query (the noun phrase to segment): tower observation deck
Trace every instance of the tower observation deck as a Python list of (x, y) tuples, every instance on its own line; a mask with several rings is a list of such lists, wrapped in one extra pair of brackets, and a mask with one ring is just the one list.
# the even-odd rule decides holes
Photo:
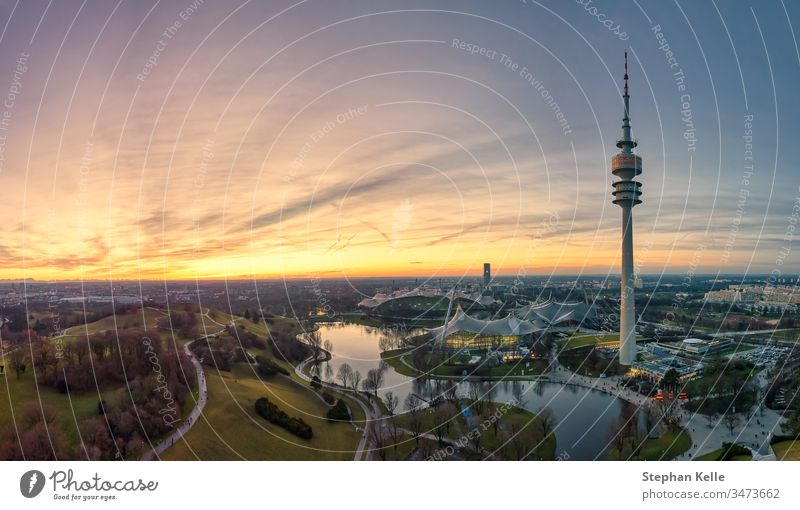
[(632, 208), (641, 203), (641, 183), (634, 179), (642, 172), (642, 158), (632, 152), (637, 145), (631, 136), (629, 101), (627, 54), (626, 50), (625, 57), (624, 91), (623, 96), (624, 112), (622, 130), (622, 137), (615, 145), (622, 150), (611, 159), (612, 174), (620, 179), (613, 183), (613, 203), (622, 208), (621, 284), (620, 309), (620, 342), (619, 361), (621, 365), (631, 365), (636, 356), (635, 308), (633, 260), (633, 221)]

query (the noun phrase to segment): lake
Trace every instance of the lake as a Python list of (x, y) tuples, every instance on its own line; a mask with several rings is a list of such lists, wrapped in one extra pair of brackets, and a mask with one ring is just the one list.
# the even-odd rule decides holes
[[(515, 395), (521, 395), (521, 406), (535, 413), (548, 406), (554, 413), (557, 423), (555, 430), (557, 441), (556, 456), (564, 460), (595, 460), (607, 458), (608, 441), (607, 437), (609, 428), (614, 420), (621, 416), (627, 403), (606, 393), (581, 387), (548, 382), (508, 381), (497, 381), (492, 399), (497, 402), (507, 402), (513, 400)], [(381, 344), (396, 346), (399, 339), (406, 335), (412, 335), (418, 332), (379, 328), (345, 323), (319, 323), (322, 340), (330, 340), (333, 345), (332, 359), (321, 367), (321, 376), (323, 380), (334, 382), (337, 369), (345, 362), (365, 376), (368, 370), (381, 367)], [(407, 395), (412, 392), (424, 398), (429, 398), (438, 395), (441, 382), (435, 379), (422, 381), (405, 376), (388, 367), (384, 375), (384, 385), (378, 392), (383, 395), (390, 390), (400, 398), (401, 408)], [(466, 395), (472, 382), (464, 381), (459, 383), (459, 393)]]

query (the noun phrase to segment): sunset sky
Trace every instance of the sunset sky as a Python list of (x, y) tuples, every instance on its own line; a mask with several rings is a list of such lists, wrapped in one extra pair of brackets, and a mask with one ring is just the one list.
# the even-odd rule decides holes
[[(622, 52), (629, 47), (632, 123), (643, 161), (643, 204), (634, 209), (636, 265), (645, 274), (700, 272), (790, 273), (799, 260), (787, 236), (800, 195), (799, 6), (789, 1), (688, 2), (593, 2), (590, 8), (572, 1), (225, 1), (0, 1), (0, 190), (4, 234), (0, 240), (0, 279), (164, 279), (400, 275), (478, 275), (484, 261), (502, 274), (618, 273), (620, 210), (611, 203), (610, 159), (621, 131)], [(752, 146), (743, 138), (752, 130)]]

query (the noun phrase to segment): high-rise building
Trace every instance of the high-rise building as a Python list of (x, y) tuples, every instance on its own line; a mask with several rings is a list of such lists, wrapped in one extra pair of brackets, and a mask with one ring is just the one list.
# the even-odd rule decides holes
[(491, 274), (490, 263), (484, 263), (483, 270), (483, 284), (485, 288), (489, 286), (491, 282)]
[(614, 182), (613, 203), (621, 207), (622, 211), (621, 283), (620, 290), (621, 295), (620, 306), (620, 340), (619, 361), (621, 365), (631, 365), (636, 358), (636, 346), (633, 253), (633, 221), (632, 208), (641, 203), (641, 183), (634, 180), (642, 172), (642, 159), (632, 151), (638, 145), (631, 136), (629, 101), (627, 51), (625, 57), (624, 91), (623, 96), (624, 112), (622, 130), (622, 137), (616, 144), (621, 151), (612, 158), (612, 173), (620, 179)]

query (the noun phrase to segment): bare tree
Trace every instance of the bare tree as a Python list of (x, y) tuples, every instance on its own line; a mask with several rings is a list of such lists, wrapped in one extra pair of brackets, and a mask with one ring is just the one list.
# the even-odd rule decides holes
[(351, 375), (351, 382), (352, 388), (354, 391), (358, 391), (359, 385), (361, 381), (362, 377), (360, 371), (356, 370)]
[(368, 437), (374, 450), (376, 450), (381, 460), (386, 460), (387, 454), (387, 444), (386, 444), (388, 437), (386, 432), (381, 424), (374, 423), (369, 427)]
[(446, 425), (449, 419), (449, 416), (441, 406), (433, 411), (432, 418), (433, 431), (437, 438), (438, 444), (440, 448), (444, 445), (444, 439), (446, 431)]
[(422, 402), (415, 394), (408, 394), (405, 404), (409, 410), (408, 417), (408, 422), (409, 428), (416, 445), (418, 446), (420, 437), (424, 427), (424, 423), (422, 409)]
[(484, 388), (484, 400), (491, 402), (493, 402), (497, 393), (496, 383), (490, 381), (485, 383)]
[(623, 454), (627, 441), (626, 431), (628, 430), (625, 419), (621, 416), (611, 421), (607, 433), (607, 439), (609, 444), (611, 444), (613, 449), (617, 451), (618, 459), (622, 460)]
[(644, 413), (647, 431), (648, 431), (648, 434), (657, 426), (660, 420), (660, 414), (658, 410), (652, 405), (647, 405), (644, 409)]
[(731, 435), (733, 435), (734, 431), (739, 424), (740, 420), (739, 416), (733, 413), (729, 412), (724, 415), (723, 418), (724, 423), (727, 425), (730, 431)]
[(410, 392), (406, 397), (404, 404), (407, 410), (410, 411), (416, 410), (422, 407), (423, 401), (416, 395)]
[(399, 397), (389, 390), (384, 396), (384, 402), (390, 415), (393, 415), (399, 404)]
[(394, 343), (391, 338), (386, 336), (382, 336), (379, 340), (378, 344), (381, 352), (392, 350), (394, 347)]
[(675, 398), (670, 399), (665, 396), (662, 400), (657, 400), (657, 407), (663, 419), (669, 424), (673, 422), (673, 418), (677, 412), (678, 407), (676, 403)]
[(514, 400), (514, 405), (521, 407), (525, 405), (523, 385), (519, 382), (513, 382), (512, 389), (512, 396)]
[(482, 413), (482, 403), (480, 409), (478, 406), (482, 396), (480, 384), (472, 382), (469, 386), (468, 394), (471, 401), (471, 404), (475, 409), (478, 415)]
[(424, 375), (428, 374), (434, 365), (432, 357), (422, 348), (415, 348), (411, 354), (411, 364)]
[(322, 352), (322, 339), (319, 331), (315, 330), (307, 333), (306, 332), (305, 339), (306, 342), (312, 350), (314, 358), (314, 362), (318, 364), (320, 356)]
[(457, 388), (459, 387), (452, 381), (447, 381), (447, 387), (443, 390), (442, 394), (445, 399), (446, 400), (455, 407), (458, 402)]
[(22, 373), (24, 373), (26, 369), (25, 355), (21, 347), (17, 347), (10, 351), (8, 355), (10, 359), (10, 367), (14, 370), (16, 374), (16, 378), (19, 379)]
[(388, 419), (386, 425), (386, 430), (395, 452), (395, 458), (397, 455), (397, 448), (399, 444), (403, 437), (404, 432), (397, 424), (394, 419)]
[(384, 381), (384, 373), (379, 369), (372, 369), (368, 371), (367, 376), (363, 383), (364, 389), (367, 391), (372, 391), (376, 397), (379, 388), (383, 385)]
[(337, 379), (343, 387), (348, 388), (351, 380), (353, 373), (352, 367), (347, 363), (343, 363), (339, 368), (337, 372)]
[(539, 428), (542, 438), (545, 439), (552, 433), (556, 423), (555, 415), (549, 407), (546, 406), (539, 410), (536, 422)]
[(543, 440), (538, 436), (538, 431), (519, 423), (511, 422), (509, 425), (509, 431), (510, 435), (506, 444), (506, 460), (522, 460), (530, 450), (538, 456), (538, 447)]

